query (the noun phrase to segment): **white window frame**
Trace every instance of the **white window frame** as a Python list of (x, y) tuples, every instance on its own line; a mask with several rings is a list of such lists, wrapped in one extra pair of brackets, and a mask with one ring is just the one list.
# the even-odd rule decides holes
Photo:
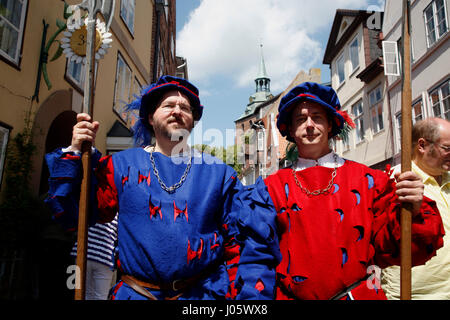
[[(392, 76), (400, 76), (400, 54), (398, 48), (398, 42), (392, 41), (383, 41), (382, 44), (383, 53), (384, 67), (384, 73), (387, 77), (388, 75)], [(395, 58), (393, 62), (391, 58)]]
[[(431, 108), (432, 113), (434, 117), (440, 117), (445, 119), (450, 120), (450, 109), (446, 110), (445, 111), (445, 107), (444, 100), (450, 100), (450, 95), (448, 95), (444, 97), (443, 95), (443, 91), (442, 90), (444, 86), (450, 86), (450, 79), (447, 79), (429, 93), (429, 100)], [(434, 103), (433, 102), (433, 94), (436, 93), (437, 91), (438, 97), (438, 101)], [(436, 112), (436, 107), (439, 112), (440, 113)]]
[(0, 15), (0, 24), (5, 24), (9, 27), (3, 30), (4, 34), (8, 29), (13, 29), (17, 34), (16, 45), (16, 49), (13, 57), (7, 52), (2, 49), (2, 45), (0, 42), (0, 55), (18, 67), (20, 61), (21, 55), (21, 51), (23, 43), (23, 36), (25, 23), (26, 11), (27, 13), (28, 0), (10, 0), (13, 1), (18, 1), (22, 3), (22, 9), (20, 14), (20, 18), (19, 27), (14, 25), (7, 19), (2, 15)]
[(361, 99), (352, 106), (352, 113), (356, 127), (356, 134), (355, 132), (356, 138), (356, 144), (358, 144), (364, 141), (365, 140), (364, 115), (363, 103), (362, 99)]
[[(448, 19), (446, 4), (446, 0), (442, 0), (444, 13), (444, 21), (446, 25), (445, 31), (439, 36), (439, 22), (437, 12), (437, 7), (436, 0), (432, 0), (430, 4), (427, 6), (423, 12), (424, 21), (427, 46), (429, 48), (439, 41), (449, 30)], [(431, 8), (432, 14), (432, 18), (427, 21), (427, 13)], [(428, 22), (433, 21), (433, 29), (429, 30)], [(432, 33), (434, 37), (434, 41), (430, 42), (430, 36)]]
[[(419, 100), (412, 104), (412, 116), (413, 124), (416, 123), (416, 122), (424, 119), (424, 110), (423, 103), (422, 99), (419, 99)], [(420, 106), (420, 113), (416, 112), (416, 107), (417, 107)]]
[(263, 131), (261, 130), (260, 129), (257, 133), (257, 150), (260, 151), (264, 151), (264, 136), (265, 136)]
[[(128, 113), (124, 113), (124, 107), (129, 103), (131, 98), (132, 80), (133, 75), (131, 69), (120, 52), (118, 52), (118, 55), (116, 67), (116, 74), (115, 85), (114, 102), (113, 109), (125, 123), (127, 123)], [(121, 72), (123, 73), (121, 77), (119, 77)], [(122, 80), (120, 84), (118, 81)]]
[(7, 146), (9, 139), (10, 132), (11, 128), (4, 125), (4, 124), (0, 123), (0, 131), (2, 134), (0, 142), (0, 187), (2, 183), (2, 181), (4, 168), (6, 157)]
[[(370, 121), (372, 128), (373, 133), (376, 134), (384, 130), (383, 107), (383, 93), (380, 85), (376, 87), (376, 88), (369, 92), (369, 109)], [(377, 97), (377, 90), (381, 94), (379, 100)], [(372, 115), (375, 111), (375, 117)], [(373, 109), (376, 108), (376, 110)]]
[[(69, 58), (67, 59), (66, 72), (66, 76), (69, 81), (72, 85), (77, 87), (79, 90), (83, 92), (84, 90), (86, 71), (86, 65), (82, 63), (83, 62), (78, 63), (74, 60), (72, 60)], [(74, 69), (72, 68), (76, 67), (80, 67), (80, 69), (79, 80), (74, 74)], [(96, 77), (98, 66), (98, 61), (96, 61), (95, 64), (94, 79), (96, 79)]]
[(134, 35), (135, 15), (136, 0), (121, 0), (120, 15), (125, 24), (132, 35)]
[[(69, 58), (67, 61), (66, 75), (69, 80), (75, 85), (79, 87), (79, 89), (84, 90), (85, 74), (85, 65), (82, 63), (78, 63), (74, 61)], [(74, 68), (79, 68), (80, 72), (79, 76), (79, 80), (73, 72), (77, 70)]]
[[(351, 73), (353, 73), (360, 65), (359, 52), (359, 48), (360, 48), (358, 36), (355, 36), (353, 40), (350, 42), (349, 47), (349, 59), (352, 67), (351, 68)], [(353, 58), (355, 58), (353, 55), (353, 53), (355, 53), (353, 50), (354, 46), (353, 46), (356, 41), (356, 43), (356, 54), (357, 64), (354, 63)]]
[(395, 116), (396, 137), (396, 143), (397, 147), (396, 149), (398, 152), (401, 148), (401, 140), (402, 116), (401, 112), (398, 112)]
[[(344, 53), (342, 53), (336, 60), (336, 71), (338, 82), (338, 86), (339, 86), (345, 82), (345, 64)], [(342, 62), (343, 76), (343, 77), (342, 81), (341, 81), (339, 68), (340, 62)]]

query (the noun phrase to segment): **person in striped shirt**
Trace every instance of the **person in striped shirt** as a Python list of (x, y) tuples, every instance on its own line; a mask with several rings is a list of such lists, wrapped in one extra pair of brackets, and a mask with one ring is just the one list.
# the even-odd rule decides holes
[[(87, 257), (86, 280), (86, 300), (107, 300), (116, 268), (115, 257), (115, 251), (117, 244), (118, 215), (116, 215), (112, 222), (102, 224), (98, 223), (88, 228)], [(71, 252), (71, 256), (77, 257), (77, 242), (75, 242)]]

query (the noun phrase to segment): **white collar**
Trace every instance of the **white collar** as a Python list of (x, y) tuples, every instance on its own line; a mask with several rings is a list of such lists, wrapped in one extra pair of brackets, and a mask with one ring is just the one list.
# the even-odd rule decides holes
[[(307, 159), (299, 157), (296, 162), (295, 161), (292, 168), (296, 171), (300, 171), (311, 167), (317, 166), (321, 166), (329, 168), (333, 168), (342, 166), (344, 164), (345, 160), (337, 155), (336, 153), (332, 152), (329, 153), (316, 160), (311, 159)], [(335, 159), (335, 155), (336, 157), (336, 162)]]
[[(201, 152), (194, 148), (188, 147), (188, 150), (190, 151), (184, 151), (183, 154), (174, 156), (176, 157), (180, 156), (182, 157), (189, 156), (189, 153), (195, 157), (201, 157)], [(149, 145), (145, 147), (144, 150), (145, 151), (149, 153), (152, 151), (153, 146), (152, 146)]]

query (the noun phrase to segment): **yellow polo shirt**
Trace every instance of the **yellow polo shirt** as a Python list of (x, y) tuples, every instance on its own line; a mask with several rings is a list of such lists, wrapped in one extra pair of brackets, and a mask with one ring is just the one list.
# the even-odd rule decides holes
[[(421, 177), (424, 184), (424, 195), (435, 201), (440, 212), (444, 227), (446, 233), (444, 237), (444, 246), (438, 250), (436, 256), (427, 261), (425, 265), (417, 266), (412, 268), (412, 299), (421, 300), (446, 300), (450, 299), (450, 173), (448, 172), (442, 176), (442, 185), (440, 186), (433, 177), (425, 173), (413, 162), (411, 170)], [(382, 270), (381, 285), (388, 299), (400, 299), (400, 266), (394, 266)], [(395, 166), (393, 172), (401, 170), (399, 166)]]

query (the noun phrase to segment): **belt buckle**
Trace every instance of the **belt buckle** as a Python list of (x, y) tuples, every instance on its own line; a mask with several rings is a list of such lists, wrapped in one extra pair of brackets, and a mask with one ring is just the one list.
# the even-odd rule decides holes
[(177, 289), (176, 287), (176, 283), (181, 282), (181, 280), (174, 280), (172, 283), (172, 290), (175, 291), (175, 292), (180, 290), (180, 288)]

